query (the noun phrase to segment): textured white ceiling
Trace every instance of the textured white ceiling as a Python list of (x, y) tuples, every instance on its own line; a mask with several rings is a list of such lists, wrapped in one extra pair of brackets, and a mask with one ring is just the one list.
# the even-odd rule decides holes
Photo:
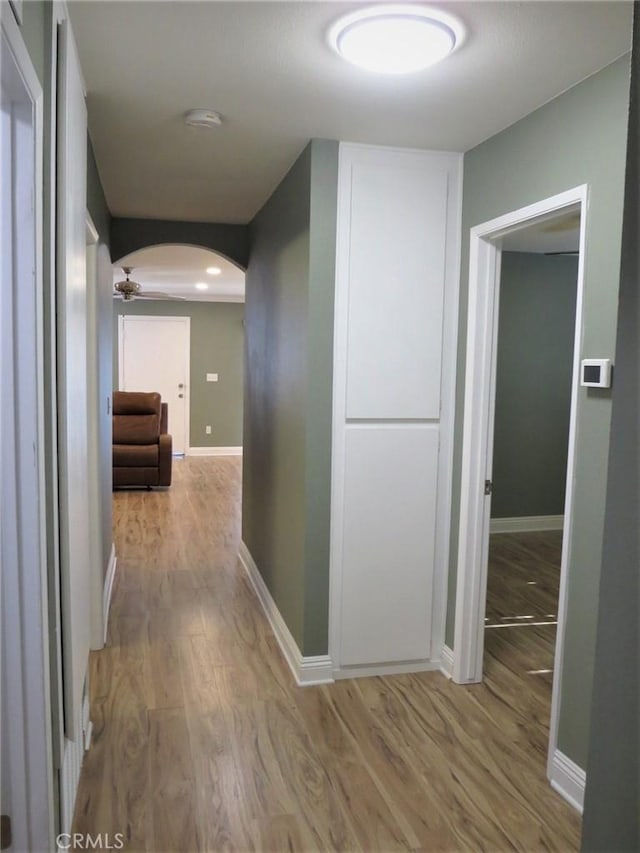
[(508, 235), (501, 240), (501, 246), (504, 251), (539, 253), (543, 254), (556, 253), (568, 253), (577, 252), (579, 248), (580, 228), (580, 212), (576, 211), (545, 219)]
[[(113, 266), (113, 283), (124, 278), (122, 266), (132, 267), (131, 279), (141, 284), (143, 292), (155, 291), (181, 297), (193, 301), (224, 301), (243, 302), (245, 294), (245, 273), (223, 257), (209, 250), (183, 245), (160, 245), (142, 249), (132, 253)], [(207, 267), (218, 267), (221, 271), (221, 275), (213, 276), (206, 272)], [(200, 291), (195, 288), (197, 281), (209, 284), (208, 290)]]
[[(443, 63), (416, 75), (388, 78), (362, 71), (342, 61), (328, 46), (325, 33), (339, 15), (369, 4), (315, 0), (304, 2), (187, 2), (108, 2), (76, 0), (69, 7), (88, 93), (89, 128), (108, 203), (115, 216), (247, 223), (258, 211), (310, 138), (317, 137), (378, 144), (460, 151), (468, 150), (627, 52), (630, 46), (632, 3), (552, 0), (548, 2), (451, 2), (443, 4), (463, 21), (468, 32), (464, 45)], [(226, 118), (222, 127), (210, 133), (183, 126), (182, 115), (191, 107), (210, 107)]]

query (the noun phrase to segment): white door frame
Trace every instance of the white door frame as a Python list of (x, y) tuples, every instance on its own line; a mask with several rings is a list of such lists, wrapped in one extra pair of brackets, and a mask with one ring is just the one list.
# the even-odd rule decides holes
[(2, 223), (2, 318), (3, 366), (9, 372), (2, 384), (2, 477), (3, 513), (1, 534), (3, 560), (2, 571), (2, 641), (3, 668), (12, 688), (5, 704), (7, 742), (1, 746), (9, 755), (13, 849), (50, 849), (55, 826), (46, 557), (44, 388), (43, 291), (43, 93), (9, 3), (0, 3), (3, 79), (3, 91), (20, 90), (17, 108), (21, 112), (11, 131), (17, 157), (14, 163), (12, 151), (3, 150), (2, 156), (11, 158), (9, 186), (3, 185), (12, 206), (11, 221)]
[(168, 320), (173, 322), (180, 321), (184, 324), (186, 331), (186, 341), (185, 354), (186, 376), (184, 394), (185, 401), (184, 406), (184, 456), (188, 455), (190, 448), (190, 370), (191, 366), (190, 343), (190, 317), (178, 315), (163, 315), (121, 314), (118, 319), (118, 388), (122, 389), (124, 382), (124, 334), (125, 320), (132, 321), (148, 321), (159, 322)]
[(550, 761), (556, 748), (567, 599), (567, 568), (571, 554), (572, 534), (573, 487), (575, 471), (579, 367), (582, 337), (585, 244), (588, 206), (588, 185), (582, 185), (471, 228), (462, 467), (454, 647), (453, 680), (459, 683), (481, 682), (482, 678), (490, 511), (490, 498), (485, 495), (485, 480), (491, 480), (500, 276), (501, 238), (541, 220), (553, 218), (571, 208), (579, 209), (581, 214), (571, 403), (566, 482), (565, 511), (550, 729), (549, 753)]
[[(99, 235), (88, 209), (86, 215), (86, 264), (87, 286), (87, 362), (88, 426), (88, 454), (90, 470), (95, 473), (100, 472), (99, 421), (100, 404), (98, 383), (99, 359), (97, 336), (98, 318), (98, 286), (97, 255)], [(91, 564), (90, 604), (91, 618), (91, 650), (101, 650), (104, 645), (105, 630), (103, 608), (103, 553), (101, 507), (101, 492), (102, 484), (99, 476), (92, 476), (89, 481), (89, 498), (91, 523), (90, 534)]]

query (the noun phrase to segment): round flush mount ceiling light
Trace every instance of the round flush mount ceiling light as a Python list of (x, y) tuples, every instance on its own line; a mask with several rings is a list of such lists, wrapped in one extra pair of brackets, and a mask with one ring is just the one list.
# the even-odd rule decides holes
[(221, 274), (222, 271), (220, 267), (212, 266), (207, 268), (206, 267), (206, 272), (210, 275), (216, 276)]
[(420, 71), (442, 60), (462, 43), (464, 32), (460, 22), (448, 14), (419, 5), (394, 4), (377, 6), (355, 12), (338, 20), (329, 33), (329, 41), (338, 54), (351, 63), (370, 71), (388, 74), (402, 74)]
[(208, 109), (193, 109), (184, 114), (184, 118), (185, 124), (189, 126), (195, 127), (212, 129), (221, 126), (222, 122), (222, 116), (216, 111)]
[(195, 289), (203, 291), (208, 289), (208, 284), (204, 282), (199, 282), (195, 284)]

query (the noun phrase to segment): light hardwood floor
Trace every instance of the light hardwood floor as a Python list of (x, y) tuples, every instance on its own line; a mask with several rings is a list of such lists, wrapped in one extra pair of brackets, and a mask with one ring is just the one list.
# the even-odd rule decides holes
[[(497, 640), (487, 651), (487, 678), (483, 685), (457, 687), (438, 673), (361, 679), (322, 687), (297, 688), (237, 558), (239, 539), (240, 459), (192, 457), (174, 464), (174, 484), (168, 492), (118, 492), (114, 497), (115, 538), (118, 560), (107, 647), (91, 657), (93, 740), (82, 770), (74, 823), (76, 833), (124, 833), (125, 849), (155, 851), (437, 851), (576, 850), (579, 844), (580, 818), (549, 786), (545, 776), (548, 687), (544, 679), (525, 674), (504, 647), (507, 628), (487, 632)], [(541, 669), (537, 640), (529, 648), (524, 629), (517, 629), (525, 668)], [(491, 597), (490, 618), (513, 615), (511, 601), (501, 610)]]

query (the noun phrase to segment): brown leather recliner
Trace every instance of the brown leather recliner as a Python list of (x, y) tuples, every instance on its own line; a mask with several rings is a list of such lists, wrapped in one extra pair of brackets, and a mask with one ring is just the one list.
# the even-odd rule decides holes
[(115, 391), (113, 395), (113, 486), (167, 486), (171, 485), (172, 463), (172, 437), (167, 434), (168, 409), (166, 403), (161, 403), (160, 394), (156, 393)]

